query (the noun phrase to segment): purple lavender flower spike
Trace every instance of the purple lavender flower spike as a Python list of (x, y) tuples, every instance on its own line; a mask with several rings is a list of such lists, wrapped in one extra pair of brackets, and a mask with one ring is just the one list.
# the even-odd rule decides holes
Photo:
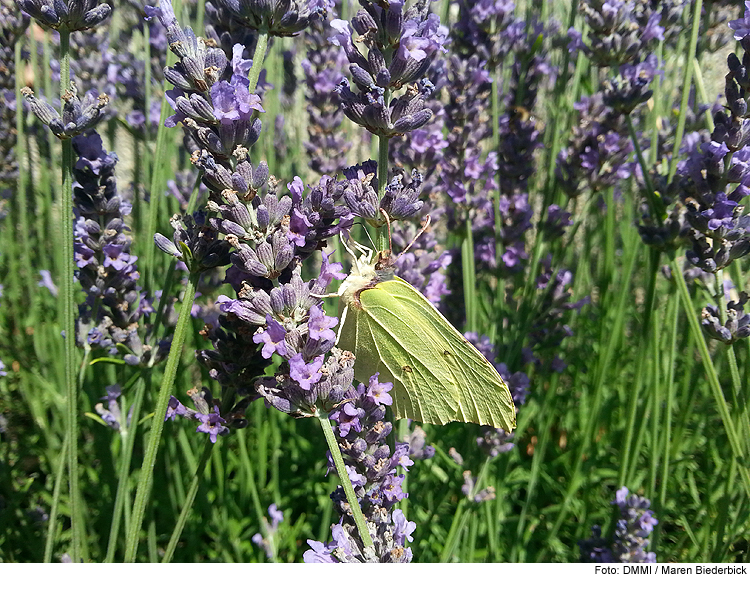
[(93, 131), (73, 138), (73, 147), (79, 157), (73, 171), (74, 178), (73, 197), (75, 219), (74, 230), (74, 251), (77, 270), (75, 275), (86, 294), (86, 300), (79, 308), (78, 339), (89, 347), (106, 350), (109, 355), (117, 355), (119, 350), (124, 350), (126, 363), (136, 364), (162, 358), (162, 348), (145, 345), (143, 339), (145, 331), (139, 327), (139, 321), (149, 315), (152, 310), (151, 302), (136, 284), (140, 277), (136, 263), (137, 259), (130, 251), (132, 241), (125, 220), (131, 210), (131, 203), (118, 193), (115, 176), (116, 154), (103, 151), (101, 138)]
[(616, 524), (613, 537), (611, 541), (602, 537), (601, 528), (597, 525), (592, 527), (593, 538), (579, 541), (582, 562), (656, 563), (656, 556), (654, 552), (645, 552), (650, 540), (646, 539), (659, 522), (649, 508), (651, 503), (648, 499), (629, 493), (627, 487), (623, 487), (616, 492), (615, 500), (610, 504), (618, 506), (620, 517)]
[(304, 145), (309, 158), (311, 168), (320, 174), (331, 175), (346, 167), (346, 155), (352, 144), (346, 141), (344, 131), (341, 126), (344, 115), (339, 103), (336, 88), (344, 76), (344, 69), (347, 63), (346, 52), (340, 47), (328, 42), (328, 21), (318, 20), (303, 32), (307, 50), (306, 58), (302, 63), (306, 86), (307, 110), (309, 117), (308, 131), (309, 139)]
[[(352, 27), (345, 21), (336, 19), (330, 24), (336, 33), (329, 39), (334, 45), (343, 48), (350, 62), (350, 69), (356, 92), (351, 89), (348, 81), (343, 80), (336, 88), (344, 112), (352, 121), (378, 136), (389, 138), (413, 131), (427, 124), (434, 113), (424, 105), (434, 90), (434, 84), (424, 76), (436, 55), (444, 50), (443, 46), (447, 37), (447, 28), (440, 26), (438, 15), (430, 14), (428, 3), (415, 3), (405, 10), (403, 2), (395, 2), (382, 6), (374, 2), (363, 2), (362, 7), (352, 21), (354, 28), (360, 35), (369, 52), (366, 58), (352, 42)], [(386, 92), (405, 90), (385, 105)], [(385, 56), (390, 56), (390, 63), (386, 62)]]
[(631, 176), (633, 167), (630, 161), (632, 150), (632, 144), (627, 135), (627, 127), (623, 116), (605, 105), (602, 93), (597, 93), (589, 97), (585, 97), (575, 105), (579, 113), (580, 123), (574, 127), (568, 147), (562, 149), (558, 155), (555, 174), (562, 189), (571, 197), (579, 195), (584, 187), (591, 192), (598, 192), (615, 185), (618, 181)]
[(493, 486), (489, 486), (477, 492), (474, 492), (476, 485), (476, 480), (472, 475), (471, 471), (468, 470), (463, 472), (464, 483), (461, 489), (464, 495), (473, 502), (478, 504), (487, 501), (492, 500), (496, 498), (496, 492)]
[(630, 2), (603, 2), (584, 0), (580, 5), (580, 10), (588, 27), (588, 39), (584, 41), (578, 35), (576, 47), (584, 52), (591, 61), (600, 66), (615, 66), (643, 61), (646, 55), (655, 49), (659, 41), (664, 39), (665, 28), (660, 24), (662, 15), (647, 2), (638, 2), (638, 9)]
[[(750, 192), (750, 151), (746, 146), (750, 133), (750, 120), (747, 116), (748, 106), (745, 97), (750, 87), (745, 70), (750, 62), (750, 39), (742, 36), (742, 23), (736, 21), (732, 23), (740, 32), (743, 54), (741, 58), (732, 53), (727, 60), (729, 71), (725, 79), (726, 108), (715, 113), (715, 126), (709, 141), (694, 144), (686, 159), (678, 164), (675, 180), (682, 203), (684, 207), (684, 218), (687, 223), (686, 229), (680, 228), (680, 236), (686, 236), (690, 244), (686, 254), (687, 260), (695, 267), (707, 273), (716, 273), (734, 261), (750, 253), (750, 216), (744, 214), (744, 206), (739, 204)], [(712, 311), (709, 307), (704, 312), (705, 327), (712, 336), (721, 340), (730, 338)]]
[(224, 241), (218, 240), (218, 233), (208, 225), (204, 212), (197, 212), (192, 215), (174, 215), (170, 221), (175, 231), (172, 241), (159, 233), (155, 234), (154, 239), (158, 248), (185, 263), (190, 272), (202, 272), (207, 269), (226, 265), (229, 261), (229, 244)]
[[(393, 385), (379, 383), (377, 375), (371, 377), (367, 386), (361, 384), (356, 388), (350, 386), (345, 395), (347, 402), (336, 409), (330, 416), (336, 423), (335, 432), (353, 485), (374, 542), (374, 547), (364, 548), (353, 522), (342, 487), (338, 487), (331, 496), (340, 518), (340, 522), (332, 526), (333, 541), (329, 544), (308, 540), (311, 549), (304, 554), (304, 562), (410, 562), (412, 558), (411, 550), (405, 547), (406, 542), (411, 540), (416, 524), (407, 521), (400, 510), (395, 508), (396, 503), (406, 497), (401, 486), (404, 476), (396, 474), (398, 466), (407, 467), (413, 463), (409, 456), (409, 445), (400, 443), (393, 454), (385, 442), (392, 429), (391, 423), (385, 421), (385, 406), (391, 402), (387, 392)], [(333, 466), (329, 456), (329, 469)]]
[(219, 436), (227, 436), (230, 432), (230, 428), (243, 428), (247, 426), (247, 421), (243, 418), (250, 400), (246, 398), (237, 398), (231, 396), (224, 401), (214, 399), (209, 388), (204, 388), (190, 390), (188, 394), (194, 403), (195, 410), (184, 406), (176, 397), (171, 397), (167, 410), (165, 421), (170, 419), (174, 420), (176, 415), (197, 422), (196, 432), (204, 433), (208, 435), (211, 442), (215, 444)]
[(103, 110), (109, 101), (108, 95), (98, 94), (94, 91), (85, 94), (83, 100), (78, 99), (75, 83), (71, 82), (70, 88), (63, 98), (63, 110), (61, 115), (50, 105), (45, 101), (36, 98), (30, 88), (24, 87), (21, 91), (31, 110), (42, 123), (46, 126), (60, 139), (68, 139), (77, 136), (94, 127), (103, 117)]
[(434, 447), (426, 444), (426, 434), (424, 430), (417, 425), (413, 425), (413, 430), (405, 437), (404, 441), (408, 446), (410, 457), (416, 460), (420, 460), (429, 459), (433, 457), (435, 453)]
[(92, 28), (100, 24), (110, 16), (112, 9), (107, 3), (97, 4), (97, 0), (17, 0), (18, 7), (35, 19), (42, 25), (57, 30), (70, 31), (79, 31)]
[(107, 401), (108, 405), (106, 410), (102, 403), (98, 403), (94, 406), (96, 411), (109, 427), (116, 431), (120, 431), (125, 427), (129, 427), (133, 409), (132, 405), (123, 425), (123, 419), (119, 405), (117, 401), (121, 394), (121, 388), (117, 383), (106, 388), (107, 395), (100, 399)]
[(268, 512), (271, 519), (271, 523), (269, 523), (267, 518), (263, 517), (262, 530), (263, 533), (256, 533), (251, 538), (254, 543), (265, 551), (267, 558), (272, 561), (275, 557), (275, 550), (274, 537), (278, 529), (279, 524), (284, 521), (283, 516), (283, 512), (278, 509), (275, 502), (268, 507)]
[(722, 323), (718, 306), (707, 306), (703, 309), (701, 321), (705, 332), (711, 338), (729, 345), (750, 336), (750, 315), (743, 310), (748, 301), (748, 294), (744, 291), (739, 294), (738, 300), (728, 300), (726, 306), (726, 320)]
[(323, 15), (327, 7), (332, 7), (332, 1), (309, 2), (302, 0), (273, 0), (269, 1), (249, 0), (240, 3), (235, 0), (215, 0), (215, 4), (222, 9), (226, 10), (235, 19), (250, 29), (265, 32), (272, 36), (282, 37), (295, 35), (307, 27), (313, 21)]
[(0, 68), (0, 184), (10, 183), (14, 181), (18, 172), (18, 163), (14, 155), (14, 149), (16, 145), (17, 134), (15, 128), (15, 86), (14, 47), (17, 40), (22, 37), (29, 24), (30, 19), (26, 14), (17, 10), (15, 3), (10, 0), (1, 0), (0, 5), (0, 62), (7, 67)]
[(39, 286), (47, 288), (53, 297), (57, 297), (58, 293), (58, 287), (54, 283), (51, 277), (51, 274), (49, 270), (42, 270), (38, 273), (40, 273), (41, 279), (38, 283)]

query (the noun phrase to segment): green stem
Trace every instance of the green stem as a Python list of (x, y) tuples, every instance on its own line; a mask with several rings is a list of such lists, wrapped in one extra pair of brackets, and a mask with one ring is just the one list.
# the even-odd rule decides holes
[(340, 449), (335, 437), (331, 424), (326, 414), (319, 412), (317, 417), (322, 428), (338, 474), (353, 516), (359, 535), (364, 546), (366, 548), (374, 545), (367, 526), (367, 523), (361, 509), (360, 504), (348, 475)]
[[(740, 418), (738, 435), (741, 441), (747, 441), (747, 438), (750, 433), (750, 417), (748, 413), (747, 405), (740, 395), (742, 385), (733, 345), (728, 345), (726, 349), (730, 372), (731, 380), (731, 391), (732, 403), (736, 413)], [(715, 299), (719, 313), (720, 322), (723, 326), (727, 320), (727, 301), (724, 292), (723, 270), (719, 269), (714, 276)]]
[(131, 525), (128, 532), (125, 558), (125, 562), (134, 562), (139, 539), (139, 535), (144, 516), (145, 510), (153, 479), (153, 473), (167, 409), (174, 383), (190, 321), (190, 313), (194, 298), (199, 277), (199, 273), (191, 273), (186, 287), (180, 312), (165, 369), (151, 424), (150, 436), (144, 457), (131, 520)]
[(624, 486), (628, 480), (628, 468), (633, 445), (639, 398), (643, 377), (643, 368), (646, 364), (648, 353), (648, 341), (651, 331), (651, 319), (653, 314), (657, 279), (659, 271), (660, 252), (652, 249), (650, 254), (649, 280), (644, 311), (644, 317), (642, 325), (638, 350), (635, 376), (636, 380), (635, 387), (633, 391), (635, 395), (629, 397), (628, 410), (628, 420), (624, 445), (622, 445), (618, 476), (618, 488)]
[(462, 498), (459, 503), (453, 518), (449, 532), (446, 537), (441, 555), (440, 562), (444, 563), (448, 562), (456, 550), (461, 534), (465, 529), (469, 519), (474, 512), (467, 509), (473, 502), (473, 498), (482, 487), (486, 478), (491, 458), (487, 457), (482, 465), (478, 476), (470, 493)]
[(159, 127), (157, 133), (155, 152), (156, 157), (151, 162), (151, 181), (150, 185), (147, 230), (145, 272), (145, 282), (147, 290), (151, 290), (154, 272), (154, 257), (156, 249), (153, 238), (156, 232), (159, 215), (160, 205), (163, 200), (162, 173), (164, 166), (164, 155), (166, 143), (166, 128), (164, 124), (169, 107), (165, 94), (162, 98)]
[[(668, 301), (668, 309), (667, 313), (669, 337), (667, 368), (667, 374), (665, 379), (666, 397), (666, 403), (662, 452), (663, 458), (657, 510), (664, 510), (666, 504), (669, 482), (669, 471), (671, 459), (672, 421), (674, 397), (675, 396), (674, 373), (675, 361), (677, 353), (677, 337), (679, 325), (678, 304), (672, 296)], [(658, 543), (661, 536), (662, 528), (661, 522), (655, 530), (653, 538), (653, 546), (658, 548)]]
[(122, 515), (127, 497), (128, 481), (130, 474), (131, 459), (140, 415), (140, 410), (145, 391), (150, 390), (151, 382), (151, 370), (145, 370), (148, 372), (145, 379), (141, 377), (136, 387), (136, 391), (132, 414), (131, 425), (121, 425), (120, 435), (121, 439), (121, 454), (119, 475), (111, 526), (110, 530), (106, 557), (104, 562), (109, 563), (113, 562), (116, 549)]
[(656, 193), (654, 189), (648, 167), (639, 144), (637, 133), (634, 126), (631, 115), (627, 113), (626, 120), (630, 137), (640, 166), (642, 171), (642, 175), (646, 189), (650, 212), (653, 219), (657, 222), (659, 226), (662, 226), (665, 215), (665, 208), (663, 203)]
[(699, 351), (708, 379), (709, 385), (721, 418), (733, 455), (738, 461), (738, 467), (746, 496), (750, 497), (750, 474), (745, 463), (743, 449), (731, 418), (728, 406), (724, 397), (715, 367), (712, 362), (709, 350), (696, 315), (693, 309), (692, 303), (682, 271), (673, 254), (670, 261), (671, 272), (677, 284), (692, 334), (697, 343)]
[(692, 25), (690, 41), (688, 45), (686, 57), (679, 116), (677, 128), (675, 134), (674, 143), (675, 149), (670, 164), (668, 177), (668, 181), (671, 181), (675, 175), (678, 161), (678, 149), (681, 144), (684, 133), (689, 101), (692, 89), (691, 85), (692, 73), (692, 68), (697, 46), (702, 8), (702, 0), (696, 0), (693, 5)]
[(269, 36), (268, 32), (264, 30), (259, 30), (256, 46), (252, 62), (252, 66), (248, 74), (249, 83), (248, 86), (250, 93), (254, 93), (256, 89), (259, 78), (263, 65), (268, 44)]
[[(477, 332), (477, 311), (476, 284), (476, 277), (472, 223), (467, 210), (462, 243), (461, 244), (462, 268), (465, 310), (466, 316), (466, 332)], [(498, 299), (502, 300), (502, 294), (500, 294)]]
[(252, 504), (255, 511), (257, 522), (262, 524), (264, 515), (260, 500), (256, 478), (253, 467), (253, 463), (250, 459), (247, 448), (246, 439), (247, 430), (243, 429), (238, 431), (238, 436), (241, 464), (246, 471), (245, 489), (249, 490), (252, 500)]
[[(71, 514), (71, 559), (77, 563), (81, 555), (81, 533), (83, 529), (79, 492), (78, 453), (78, 419), (76, 374), (75, 327), (74, 255), (73, 251), (72, 194), (73, 149), (71, 139), (62, 139), (62, 169), (61, 222), (62, 242), (61, 247), (63, 263), (60, 280), (63, 309), (62, 327), (65, 333), (64, 342), (65, 376), (67, 407), (68, 462)], [(70, 62), (69, 47), (70, 33), (66, 30), (60, 30), (60, 87), (61, 105), (65, 104), (65, 99), (70, 87)]]
[(60, 453), (58, 457), (59, 463), (54, 477), (55, 481), (53, 492), (53, 497), (48, 521), (47, 536), (45, 543), (44, 559), (44, 563), (50, 563), (55, 541), (55, 534), (57, 517), (65, 469), (67, 462), (68, 439), (66, 434)]
[[(551, 429), (553, 422), (558, 419), (555, 407), (558, 398), (556, 394), (560, 373), (553, 373), (550, 379), (549, 387), (546, 388), (548, 394), (543, 397), (541, 409), (538, 416), (547, 417), (539, 436), (538, 442), (535, 447), (529, 477), (525, 487), (526, 497), (517, 525), (515, 542), (512, 547), (509, 561), (513, 563), (520, 561), (525, 562), (526, 550), (523, 540), (526, 524), (527, 515), (532, 508), (532, 501), (536, 492), (537, 484), (542, 474), (546, 450), (551, 438)], [(515, 439), (519, 439), (518, 434)]]
[[(378, 202), (381, 204), (385, 194), (388, 182), (389, 156), (389, 138), (385, 136), (378, 136), (378, 164), (377, 168), (378, 190)], [(387, 227), (385, 230), (381, 227), (375, 227), (375, 247), (378, 252), (385, 250), (390, 247), (387, 240), (390, 235), (390, 231)]]
[(203, 453), (200, 459), (186, 496), (180, 515), (176, 524), (161, 563), (168, 563), (172, 560), (176, 546), (179, 540), (195, 499), (200, 482), (208, 460), (214, 448), (214, 445), (209, 439), (205, 445)]
[[(16, 122), (16, 143), (14, 148), (16, 161), (19, 165), (17, 180), (17, 209), (19, 213), (20, 237), (19, 244), (24, 245), (20, 249), (21, 266), (25, 287), (24, 301), (32, 301), (32, 266), (30, 257), (33, 247), (30, 239), (31, 235), (28, 219), (28, 196), (26, 190), (26, 174), (21, 165), (24, 160), (24, 109), (16, 108), (15, 118)], [(21, 35), (14, 46), (15, 76), (15, 93), (16, 105), (22, 105), (23, 101), (21, 93), (22, 81), (22, 48), (24, 39)]]

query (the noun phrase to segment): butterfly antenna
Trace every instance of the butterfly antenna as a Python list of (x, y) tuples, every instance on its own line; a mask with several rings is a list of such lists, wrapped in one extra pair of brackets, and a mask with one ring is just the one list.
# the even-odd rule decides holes
[[(362, 224), (362, 228), (364, 232), (369, 240), (371, 244), (376, 249), (375, 244), (365, 224)], [(367, 249), (368, 253), (373, 251), (371, 249)], [(364, 251), (363, 254), (365, 254)]]
[(389, 247), (388, 251), (391, 255), (393, 251), (392, 248), (392, 241), (391, 222), (390, 218), (384, 208), (380, 208), (380, 212), (384, 217), (386, 221), (388, 229)]
[(431, 220), (429, 213), (425, 218), (419, 231), (416, 235), (412, 240), (402, 252), (404, 253), (410, 250), (415, 243), (429, 227)]

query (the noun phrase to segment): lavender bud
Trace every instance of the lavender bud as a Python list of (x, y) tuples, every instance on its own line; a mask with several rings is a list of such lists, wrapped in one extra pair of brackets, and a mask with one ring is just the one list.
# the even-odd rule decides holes
[(108, 18), (111, 13), (112, 9), (107, 3), (97, 5), (96, 0), (16, 0), (18, 6), (41, 24), (57, 30), (72, 32), (93, 28)]

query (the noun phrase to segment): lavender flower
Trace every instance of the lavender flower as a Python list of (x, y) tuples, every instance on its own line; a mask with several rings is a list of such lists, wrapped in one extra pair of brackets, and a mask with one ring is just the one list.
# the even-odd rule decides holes
[(655, 563), (656, 559), (655, 553), (645, 551), (649, 543), (648, 536), (658, 522), (649, 508), (651, 503), (647, 498), (631, 495), (625, 486), (617, 491), (615, 499), (612, 503), (618, 507), (621, 518), (617, 521), (612, 541), (605, 540), (601, 535), (601, 529), (598, 525), (592, 527), (593, 537), (587, 540), (579, 541), (582, 562)]
[[(450, 251), (444, 250), (439, 243), (438, 235), (430, 229), (424, 232), (413, 242), (417, 234), (422, 231), (422, 227), (406, 220), (392, 231), (392, 242), (402, 253), (395, 262), (395, 273), (416, 288), (435, 306), (439, 305), (443, 297), (450, 294), (445, 271), (451, 264), (453, 257)], [(403, 250), (413, 241), (412, 247), (407, 251)], [(423, 208), (421, 213), (425, 213)]]
[[(302, 281), (300, 262), (322, 246), (323, 241), (351, 223), (351, 216), (341, 199), (348, 183), (325, 177), (307, 192), (300, 178), (288, 185), (289, 195), (277, 196), (277, 184), (264, 161), (254, 166), (249, 159), (249, 147), (259, 138), (260, 122), (255, 115), (263, 110), (256, 95), (247, 94), (247, 64), (240, 46), (233, 49), (231, 80), (222, 79), (222, 72), (229, 63), (220, 50), (206, 49), (189, 28), (182, 30), (171, 12), (171, 5), (165, 1), (156, 13), (167, 28), (167, 36), (181, 61), (165, 75), (179, 87), (171, 97), (177, 114), (168, 124), (184, 123), (200, 150), (193, 153), (192, 161), (201, 172), (209, 193), (206, 210), (196, 214), (193, 221), (175, 219), (176, 233), (173, 242), (157, 234), (156, 241), (164, 251), (177, 257), (204, 261), (200, 267), (190, 266), (194, 272), (208, 266), (231, 264), (226, 281), (236, 289), (237, 299), (222, 297), (217, 300), (223, 315), (206, 333), (213, 343), (213, 350), (199, 351), (198, 359), (238, 405), (263, 397), (268, 404), (296, 416), (310, 416), (331, 397), (336, 405), (352, 378), (351, 371), (340, 365), (338, 356), (325, 357), (333, 348), (335, 319), (327, 318), (320, 309), (320, 299), (332, 279), (339, 276), (338, 266), (324, 261), (319, 278), (309, 282)], [(260, 379), (274, 354), (285, 359), (275, 378)], [(195, 68), (194, 61), (211, 66)]]
[(625, 119), (604, 104), (602, 93), (596, 93), (590, 97), (584, 97), (574, 105), (579, 113), (579, 122), (574, 128), (568, 145), (558, 153), (555, 174), (562, 190), (571, 198), (578, 196), (585, 189), (593, 193), (597, 193), (615, 185), (622, 179), (629, 178), (634, 168), (631, 162), (632, 144), (627, 135)]
[(21, 38), (29, 24), (29, 18), (23, 13), (18, 12), (13, 2), (9, 0), (1, 0), (0, 5), (0, 63), (5, 64), (0, 69), (0, 184), (10, 184), (16, 177), (18, 170), (18, 164), (14, 154), (14, 148), (16, 144), (15, 113), (17, 106), (15, 102), (15, 60), (14, 47), (17, 40)]
[(748, 294), (744, 291), (739, 294), (738, 300), (729, 300), (726, 305), (726, 319), (723, 323), (717, 306), (708, 306), (703, 309), (702, 316), (702, 325), (709, 337), (729, 345), (739, 340), (750, 336), (750, 315), (745, 313), (744, 307), (748, 300)]
[(434, 447), (426, 444), (426, 434), (424, 430), (417, 425), (413, 425), (413, 429), (404, 437), (403, 442), (409, 446), (409, 456), (414, 460), (423, 460), (432, 458), (435, 453)]
[(36, 98), (31, 88), (25, 87), (21, 91), (29, 105), (30, 109), (44, 125), (49, 127), (52, 132), (60, 139), (67, 139), (77, 136), (94, 127), (103, 117), (103, 109), (109, 103), (109, 98), (103, 94), (97, 95), (94, 90), (85, 95), (82, 101), (78, 98), (75, 84), (71, 82), (70, 88), (63, 97), (64, 106), (61, 115), (48, 102)]
[[(329, 544), (308, 540), (311, 549), (304, 553), (304, 562), (412, 562), (411, 548), (405, 548), (406, 540), (411, 541), (416, 524), (407, 521), (401, 511), (395, 508), (396, 503), (407, 496), (400, 487), (404, 477), (397, 475), (397, 467), (407, 468), (414, 463), (409, 458), (409, 445), (398, 442), (393, 453), (385, 441), (392, 428), (392, 423), (384, 421), (386, 405), (390, 405), (392, 400), (389, 394), (393, 384), (379, 384), (376, 373), (370, 380), (368, 385), (361, 384), (356, 388), (350, 386), (346, 394), (346, 402), (330, 415), (337, 425), (335, 432), (356, 494), (359, 499), (374, 546), (364, 547), (356, 529), (342, 488), (338, 487), (331, 496), (340, 518), (339, 523), (332, 526), (333, 541)], [(329, 469), (333, 465), (329, 458)]]
[(211, 443), (216, 443), (218, 436), (227, 436), (230, 432), (230, 428), (243, 428), (247, 426), (247, 422), (244, 417), (248, 405), (251, 400), (247, 398), (237, 399), (230, 395), (225, 401), (214, 399), (209, 388), (204, 387), (200, 389), (192, 389), (188, 393), (194, 404), (195, 410), (186, 407), (174, 396), (170, 397), (165, 420), (174, 420), (177, 415), (198, 423), (197, 432), (208, 434)]
[(47, 288), (53, 297), (57, 297), (58, 293), (58, 287), (54, 283), (52, 279), (51, 274), (49, 270), (42, 270), (39, 272), (41, 279), (37, 284), (38, 286)]
[(248, 28), (235, 19), (227, 8), (225, 3), (207, 1), (205, 5), (206, 38), (211, 40), (227, 54), (232, 54), (233, 48), (238, 45), (243, 46), (248, 56), (252, 56), (256, 42), (257, 32)]
[(118, 384), (114, 384), (106, 388), (107, 395), (100, 399), (107, 401), (107, 408), (105, 409), (102, 403), (97, 403), (95, 407), (96, 411), (109, 427), (116, 431), (124, 432), (129, 427), (133, 412), (134, 407), (132, 404), (127, 416), (124, 421), (117, 399), (121, 396), (121, 389)]
[(124, 348), (126, 363), (133, 364), (150, 361), (154, 355), (159, 359), (162, 351), (145, 344), (139, 334), (139, 320), (152, 312), (151, 302), (136, 285), (140, 276), (135, 263), (137, 259), (130, 251), (132, 241), (125, 220), (132, 207), (117, 191), (115, 175), (116, 154), (103, 151), (101, 138), (94, 132), (73, 138), (73, 147), (79, 157), (73, 172), (75, 181), (73, 194), (75, 221), (74, 244), (76, 275), (86, 295), (86, 300), (79, 308), (78, 338), (88, 347), (105, 349), (110, 355), (116, 355), (119, 348)]
[(487, 501), (496, 499), (496, 492), (493, 486), (489, 486), (475, 493), (476, 485), (476, 480), (472, 475), (471, 471), (468, 470), (463, 472), (464, 483), (461, 489), (464, 495), (472, 501), (477, 504)]
[(424, 204), (420, 198), (422, 180), (421, 176), (417, 171), (413, 171), (411, 181), (404, 184), (402, 175), (396, 175), (386, 187), (383, 198), (379, 199), (375, 188), (378, 184), (377, 177), (377, 163), (369, 159), (365, 163), (344, 169), (344, 176), (350, 181), (343, 193), (343, 198), (351, 213), (368, 221), (376, 226), (381, 215), (380, 209), (385, 211), (391, 221), (413, 218), (421, 213)]
[(588, 27), (589, 34), (586, 42), (574, 28), (569, 31), (571, 39), (570, 49), (582, 51), (595, 64), (601, 66), (614, 66), (642, 61), (656, 46), (657, 42), (663, 39), (664, 29), (661, 25), (662, 14), (652, 9), (652, 3), (647, 0), (637, 0), (606, 2), (599, 0), (582, 0), (578, 6)]
[(727, 46), (732, 41), (732, 21), (730, 19), (736, 16), (737, 6), (738, 2), (714, 1), (704, 6), (704, 13), (701, 19), (701, 29), (698, 41), (697, 53), (702, 54), (706, 52), (713, 53)]
[[(548, 363), (550, 368), (557, 373), (563, 371), (566, 365), (557, 354), (564, 339), (572, 335), (573, 331), (564, 321), (571, 311), (577, 311), (590, 302), (590, 297), (586, 296), (571, 303), (573, 274), (569, 269), (560, 269), (553, 272), (549, 257), (542, 261), (542, 271), (537, 280), (537, 286), (542, 292), (542, 297), (538, 305), (537, 315), (529, 333), (531, 349), (528, 358), (540, 365)], [(552, 359), (548, 358), (552, 352)]]
[(652, 54), (642, 62), (635, 64), (627, 64), (620, 66), (618, 74), (615, 78), (604, 82), (603, 103), (618, 113), (628, 114), (635, 110), (639, 105), (648, 101), (654, 93), (648, 88), (656, 74), (661, 73), (657, 69), (657, 58)]
[(304, 145), (309, 158), (311, 168), (317, 173), (331, 175), (346, 167), (346, 155), (352, 144), (346, 141), (341, 125), (344, 115), (339, 103), (336, 89), (343, 76), (343, 71), (347, 61), (346, 54), (342, 48), (328, 42), (326, 33), (328, 21), (316, 21), (304, 32), (304, 38), (307, 49), (306, 58), (302, 63), (306, 86), (307, 112), (309, 117), (308, 130), (309, 139)]
[(495, 429), (487, 427), (482, 427), (482, 436), (477, 438), (476, 441), (479, 448), (490, 457), (495, 457), (501, 453), (505, 453), (513, 449), (516, 445), (512, 442), (513, 434), (505, 432), (502, 428)]
[(107, 3), (97, 4), (97, 0), (16, 0), (19, 8), (43, 25), (58, 30), (77, 31), (89, 29), (98, 25), (108, 18), (111, 13), (112, 9)]
[(275, 557), (275, 550), (274, 537), (278, 529), (279, 523), (283, 522), (283, 512), (278, 509), (275, 503), (269, 506), (268, 512), (272, 522), (269, 524), (267, 519), (263, 517), (262, 529), (263, 533), (256, 533), (251, 538), (254, 543), (265, 551), (267, 558), (272, 561)]
[(512, 20), (515, 4), (512, 0), (480, 0), (476, 2), (461, 3), (458, 21), (452, 33), (453, 41), (453, 46), (455, 53), (463, 58), (475, 54), (492, 69), (507, 57), (508, 45), (505, 34)]
[[(512, 18), (513, 3), (497, 2), (470, 7), (462, 5), (457, 28), (452, 32), (455, 55), (451, 59), (447, 85), (451, 98), (445, 110), (448, 129), (446, 157), (442, 167), (443, 187), (449, 198), (450, 227), (464, 227), (467, 216), (471, 224), (478, 270), (494, 270), (507, 278), (522, 271), (527, 257), (524, 235), (531, 226), (532, 209), (528, 201), (528, 181), (534, 173), (534, 152), (541, 146), (539, 122), (532, 116), (541, 80), (554, 81), (554, 70), (548, 63), (538, 41), (554, 35), (555, 26), (544, 27), (538, 23)], [(498, 63), (505, 59), (512, 60), (511, 78), (507, 95), (501, 97), (504, 112), (498, 120), (499, 143), (495, 152), (483, 153), (482, 144), (491, 134), (492, 125), (486, 114), (491, 112), (490, 91)], [(467, 49), (466, 39), (472, 39), (479, 44), (477, 51)], [(500, 191), (498, 212), (493, 201), (493, 191)]]
[(218, 239), (217, 231), (210, 227), (203, 212), (197, 212), (192, 215), (174, 215), (170, 221), (175, 231), (171, 241), (160, 233), (156, 233), (154, 237), (155, 243), (161, 250), (185, 263), (189, 271), (195, 273), (201, 273), (208, 269), (229, 264), (229, 243)]
[(242, 2), (235, 0), (214, 0), (217, 6), (227, 11), (235, 19), (250, 29), (265, 32), (272, 36), (293, 36), (307, 27), (311, 22), (325, 13), (326, 7), (331, 6), (333, 2), (326, 0), (271, 0), (267, 1), (255, 0), (246, 0)]
[[(730, 23), (743, 50), (742, 60), (735, 54), (730, 54), (727, 61), (729, 69), (725, 82), (726, 109), (715, 113), (715, 126), (709, 142), (694, 146), (687, 158), (678, 165), (676, 181), (685, 210), (685, 219), (690, 227), (688, 235), (691, 245), (686, 254), (689, 263), (705, 272), (716, 273), (737, 259), (750, 254), (750, 216), (743, 214), (744, 206), (739, 204), (750, 192), (750, 148), (746, 146), (750, 131), (750, 120), (747, 115), (747, 102), (745, 98), (750, 86), (745, 72), (750, 61), (750, 38), (743, 23), (747, 22), (750, 8), (746, 8), (745, 18)], [(712, 328), (717, 336), (722, 332), (716, 324), (709, 320), (708, 329)]]
[[(448, 30), (440, 25), (438, 15), (428, 14), (428, 3), (416, 2), (406, 10), (400, 1), (383, 7), (367, 0), (352, 21), (353, 29), (360, 34), (369, 54), (365, 57), (354, 44), (352, 27), (345, 21), (336, 19), (330, 24), (337, 32), (330, 41), (343, 48), (351, 64), (350, 71), (358, 92), (353, 92), (345, 79), (337, 88), (344, 112), (352, 121), (378, 136), (389, 138), (420, 128), (430, 120), (433, 112), (424, 106), (434, 87), (428, 79), (420, 79), (427, 71), (434, 56), (443, 49)], [(404, 88), (405, 92), (386, 103), (390, 93)]]

